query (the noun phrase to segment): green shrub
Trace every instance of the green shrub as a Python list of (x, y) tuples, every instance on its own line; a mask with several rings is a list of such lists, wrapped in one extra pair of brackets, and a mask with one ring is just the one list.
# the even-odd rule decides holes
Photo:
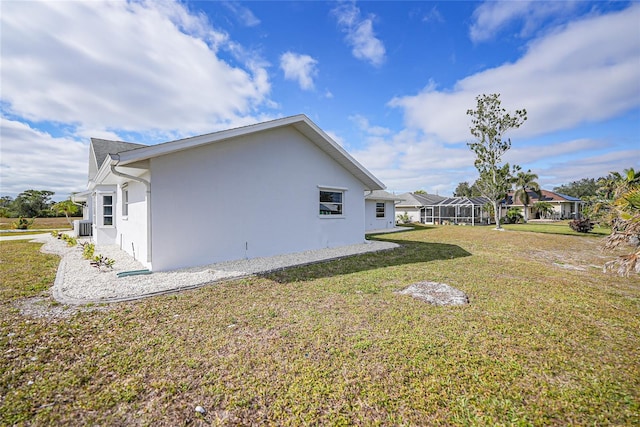
[(577, 219), (569, 222), (569, 225), (571, 229), (577, 232), (586, 233), (590, 232), (593, 228), (594, 226), (594, 222), (593, 222), (589, 219)]
[(410, 222), (410, 218), (407, 212), (402, 213), (404, 214), (398, 214), (397, 217), (397, 224), (406, 224)]
[(511, 224), (516, 224), (522, 221), (523, 217), (523, 216), (518, 208), (509, 208), (505, 217), (503, 222)]
[(14, 222), (12, 225), (14, 229), (26, 230), (30, 228), (33, 224), (35, 220), (35, 218), (30, 220), (26, 218), (22, 217), (19, 217), (18, 221)]

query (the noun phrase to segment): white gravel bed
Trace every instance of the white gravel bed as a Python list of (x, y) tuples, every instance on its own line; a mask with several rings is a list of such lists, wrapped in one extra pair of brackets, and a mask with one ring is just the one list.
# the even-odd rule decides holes
[(98, 270), (82, 257), (82, 251), (79, 246), (69, 248), (64, 241), (56, 239), (51, 236), (42, 236), (35, 240), (46, 242), (42, 248), (43, 252), (59, 254), (62, 258), (52, 292), (55, 299), (64, 304), (78, 304), (112, 302), (132, 300), (148, 296), (194, 288), (217, 281), (268, 272), (289, 267), (319, 262), (363, 253), (397, 248), (397, 244), (389, 242), (371, 241), (360, 244), (268, 257), (238, 260), (179, 270), (118, 278), (116, 273), (128, 271), (146, 269), (143, 265), (117, 246), (104, 246), (96, 247), (95, 254), (101, 254), (116, 261), (112, 270)]

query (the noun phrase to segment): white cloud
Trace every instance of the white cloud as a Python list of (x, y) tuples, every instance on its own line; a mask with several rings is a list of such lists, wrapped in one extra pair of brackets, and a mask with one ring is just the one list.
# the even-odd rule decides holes
[(369, 135), (374, 136), (380, 136), (389, 135), (391, 132), (391, 130), (387, 128), (378, 126), (372, 126), (367, 118), (361, 115), (356, 114), (348, 117), (352, 122), (356, 124), (359, 129)]
[(406, 125), (447, 142), (469, 141), (469, 118), (466, 114), (467, 109), (475, 107), (475, 96), (484, 93), (501, 93), (502, 104), (508, 111), (526, 107), (529, 119), (513, 136), (524, 137), (539, 135), (572, 127), (582, 123), (608, 119), (640, 105), (640, 31), (637, 25), (640, 20), (640, 6), (634, 5), (623, 11), (575, 22), (558, 32), (535, 40), (520, 60), (478, 73), (457, 82), (452, 90), (439, 90), (432, 82), (421, 92), (416, 95), (395, 98), (390, 101), (391, 106), (403, 108)]
[(386, 58), (386, 51), (383, 42), (377, 38), (373, 29), (374, 14), (365, 18), (361, 17), (360, 10), (354, 3), (342, 3), (331, 11), (336, 17), (339, 26), (346, 34), (345, 39), (347, 43), (352, 49), (352, 54), (358, 59), (368, 62), (372, 65), (377, 67), (382, 65)]
[[(431, 192), (450, 193), (459, 181), (473, 182), (478, 176), (473, 164), (473, 155), (464, 142), (471, 141), (467, 109), (475, 107), (475, 96), (484, 93), (502, 93), (503, 107), (512, 110), (525, 107), (528, 111), (529, 119), (522, 128), (507, 136), (514, 138), (514, 145), (503, 160), (532, 169), (540, 176), (539, 182), (546, 189), (585, 177), (600, 177), (609, 171), (637, 165), (640, 158), (640, 150), (615, 148), (607, 139), (584, 138), (568, 140), (546, 138), (534, 140), (528, 138), (550, 134), (555, 131), (569, 130), (586, 123), (603, 121), (640, 106), (640, 36), (636, 23), (640, 20), (640, 7), (633, 6), (625, 11), (575, 22), (556, 32), (534, 41), (520, 60), (472, 75), (456, 83), (452, 90), (441, 89), (431, 80), (419, 94), (392, 99), (389, 105), (401, 108), (404, 114), (406, 129), (399, 134), (376, 137), (368, 132), (367, 144), (354, 155), (392, 190), (402, 192), (421, 188)], [(363, 129), (373, 128), (367, 120), (358, 117), (355, 121)]]
[(385, 128), (370, 125), (367, 119), (361, 116), (354, 116), (350, 118), (364, 134), (362, 138), (365, 142), (362, 148), (351, 152), (354, 157), (382, 181), (390, 191), (401, 192), (423, 189), (433, 193), (438, 191), (442, 192), (454, 187), (461, 177), (474, 174), (472, 153), (466, 146), (460, 147), (445, 146), (439, 142), (427, 137), (415, 130), (406, 130), (396, 133), (381, 131)]
[(543, 23), (547, 19), (562, 15), (575, 9), (580, 4), (574, 1), (552, 1), (520, 0), (518, 1), (486, 1), (476, 8), (473, 14), (473, 22), (470, 27), (469, 34), (472, 41), (481, 42), (494, 38), (502, 29), (515, 22), (521, 22), (520, 36), (528, 36), (534, 33)]
[(7, 2), (2, 5), (1, 24), (3, 28), (1, 77), (3, 84), (2, 99), (9, 113), (36, 122), (48, 121), (75, 124), (80, 128), (106, 132), (135, 131), (193, 134), (255, 120), (252, 116), (258, 106), (271, 104), (268, 98), (270, 87), (267, 72), (259, 58), (245, 57), (246, 69), (232, 65), (220, 56), (221, 49), (237, 54), (242, 51), (224, 32), (214, 29), (203, 14), (190, 13), (182, 3), (173, 1), (123, 2)]
[(596, 150), (600, 149), (606, 142), (590, 139), (583, 138), (567, 141), (555, 141), (542, 146), (539, 145), (535, 147), (515, 145), (504, 156), (505, 161), (513, 164), (532, 163), (542, 160), (546, 162), (550, 159), (557, 159), (563, 156), (570, 156), (575, 158), (582, 152)]
[(317, 74), (317, 67), (318, 61), (307, 55), (290, 52), (286, 52), (280, 56), (280, 68), (284, 71), (285, 79), (297, 81), (300, 86), (303, 90), (312, 90), (314, 87), (314, 78)]
[(2, 136), (2, 156), (0, 160), (0, 178), (2, 195), (8, 195), (14, 197), (19, 193), (28, 189), (49, 190), (56, 192), (55, 200), (65, 199), (73, 191), (85, 189), (87, 181), (89, 150), (88, 144), (69, 138), (56, 138), (47, 133), (34, 129), (23, 123), (0, 116), (0, 132)]
[(539, 183), (544, 187), (550, 189), (574, 181), (584, 178), (592, 178), (596, 179), (600, 177), (605, 176), (610, 172), (615, 171), (622, 172), (622, 169), (632, 167), (637, 170), (640, 165), (640, 149), (634, 150), (625, 150), (603, 153), (571, 161), (570, 167), (566, 167), (565, 163), (551, 159), (545, 166), (536, 170), (536, 172), (540, 177)]
[[(445, 144), (416, 130), (406, 129), (398, 133), (380, 136), (369, 133), (364, 135), (365, 144), (361, 149), (352, 151), (353, 156), (383, 182), (390, 191), (401, 192), (423, 189), (430, 193), (451, 194), (458, 183), (464, 181), (473, 182), (477, 177), (477, 170), (473, 167), (474, 155), (465, 144)], [(605, 175), (610, 171), (621, 170), (621, 166), (640, 168), (640, 149), (614, 151), (609, 141), (590, 139), (557, 140), (534, 146), (515, 146), (505, 154), (504, 160), (512, 164), (519, 164), (531, 169), (541, 177), (538, 181), (544, 188), (549, 189), (585, 177), (597, 177)], [(585, 157), (584, 152), (593, 153)]]
[(445, 21), (442, 15), (439, 11), (437, 7), (438, 6), (433, 6), (429, 11), (425, 13), (422, 19), (423, 22), (432, 23), (444, 23)]
[(235, 17), (241, 22), (241, 24), (247, 27), (253, 27), (258, 25), (261, 23), (260, 19), (255, 16), (251, 10), (243, 6), (239, 2), (233, 1), (229, 2), (225, 1), (222, 4), (234, 13)]

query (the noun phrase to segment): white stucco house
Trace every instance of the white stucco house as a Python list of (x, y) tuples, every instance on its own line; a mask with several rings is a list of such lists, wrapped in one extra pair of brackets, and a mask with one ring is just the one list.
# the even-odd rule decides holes
[(391, 229), (395, 228), (395, 204), (401, 200), (398, 197), (390, 193), (383, 190), (375, 190), (371, 191), (367, 191), (365, 195), (365, 229), (367, 232)]
[[(547, 190), (541, 189), (539, 193), (527, 191), (530, 199), (527, 208), (527, 217), (531, 219), (551, 219), (555, 220), (570, 219), (577, 219), (581, 218), (581, 211), (585, 202), (578, 198)], [(524, 211), (525, 207), (522, 201), (517, 196), (514, 200), (514, 192), (510, 190), (505, 201), (506, 208), (515, 207), (522, 209)], [(552, 211), (547, 218), (541, 218), (540, 212), (536, 212), (534, 204), (538, 202), (546, 202), (551, 206)]]
[(96, 246), (117, 244), (152, 271), (163, 271), (230, 260), (267, 256), (363, 243), (366, 227), (381, 227), (377, 221), (393, 221), (395, 215), (385, 199), (384, 217), (378, 217), (374, 206), (371, 223), (366, 220), (368, 209), (364, 195), (384, 189), (384, 185), (306, 116), (299, 115), (151, 146), (98, 139), (91, 139), (88, 186), (86, 191), (74, 195), (74, 201), (86, 203), (85, 218), (76, 228), (80, 234), (91, 234)]
[(433, 209), (427, 209), (428, 206), (431, 206), (445, 199), (445, 197), (431, 194), (407, 193), (403, 193), (397, 196), (401, 201), (395, 205), (399, 215), (407, 215), (409, 222), (422, 223), (428, 223), (433, 213)]

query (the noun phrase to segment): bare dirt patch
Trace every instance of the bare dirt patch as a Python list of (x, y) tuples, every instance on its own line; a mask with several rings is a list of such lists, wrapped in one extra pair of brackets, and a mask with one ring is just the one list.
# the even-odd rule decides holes
[(528, 251), (527, 256), (534, 260), (540, 261), (555, 268), (577, 271), (592, 271), (596, 269), (602, 270), (605, 263), (615, 257), (615, 253), (601, 251), (602, 246), (600, 240), (595, 240), (583, 239), (580, 247), (573, 247), (570, 249), (537, 249)]
[(413, 284), (401, 291), (398, 291), (399, 294), (407, 294), (413, 297), (437, 306), (448, 305), (463, 305), (469, 303), (469, 299), (465, 293), (444, 283), (424, 281)]
[(99, 311), (109, 310), (109, 307), (100, 305), (92, 306), (74, 306), (61, 304), (56, 302), (50, 297), (32, 297), (21, 299), (14, 302), (13, 305), (20, 310), (20, 314), (27, 317), (53, 319), (62, 319), (69, 318), (80, 312)]

